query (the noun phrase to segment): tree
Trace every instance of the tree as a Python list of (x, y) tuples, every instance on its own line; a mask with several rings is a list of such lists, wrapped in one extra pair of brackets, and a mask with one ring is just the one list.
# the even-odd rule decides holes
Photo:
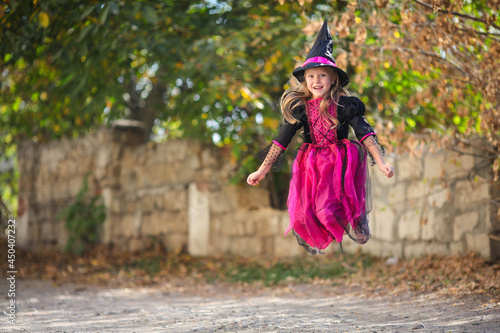
[(17, 140), (30, 139), (40, 142), (66, 137), (75, 137), (124, 116), (145, 122), (145, 139), (166, 140), (177, 137), (190, 136), (214, 144), (231, 146), (234, 158), (243, 174), (255, 165), (253, 154), (265, 145), (279, 127), (280, 113), (276, 105), (294, 67), (302, 63), (323, 19), (328, 19), (336, 40), (334, 53), (339, 66), (346, 69), (351, 78), (351, 90), (361, 95), (373, 120), (383, 124), (388, 144), (414, 146), (416, 142), (410, 132), (435, 139), (437, 135), (447, 135), (464, 140), (473, 135), (482, 135), (489, 139), (488, 156), (498, 158), (499, 140), (499, 35), (498, 0), (468, 1), (445, 0), (359, 1), (280, 0), (267, 3), (258, 0), (192, 1), (157, 0), (126, 1), (10, 0), (0, 5), (0, 59), (3, 79), (0, 84), (0, 130), (1, 162), (11, 160)]
[[(327, 11), (326, 1), (302, 4), (264, 4), (260, 1), (139, 1), (131, 2), (107, 1), (74, 1), (60, 0), (40, 1), (22, 0), (5, 2), (0, 9), (0, 33), (7, 42), (0, 45), (4, 80), (1, 84), (0, 136), (10, 139), (3, 149), (19, 140), (30, 139), (40, 142), (66, 137), (74, 137), (119, 118), (126, 117), (142, 121), (146, 124), (146, 140), (152, 132), (159, 140), (188, 135), (221, 145), (233, 142), (237, 153), (249, 145), (260, 146), (263, 132), (277, 129), (279, 114), (274, 105), (294, 64), (293, 57), (302, 47), (304, 39), (294, 34), (307, 20), (298, 13), (303, 9), (314, 11), (321, 7)], [(264, 130), (255, 126), (255, 116), (264, 123)]]
[[(464, 140), (472, 136), (485, 136), (490, 144), (485, 155), (498, 158), (500, 143), (500, 19), (498, 15), (499, 1), (463, 1), (441, 0), (429, 2), (414, 0), (399, 1), (377, 0), (378, 1), (350, 1), (346, 11), (335, 16), (333, 28), (338, 34), (341, 66), (348, 66), (356, 73), (352, 87), (361, 93), (375, 115), (387, 120), (386, 124), (391, 129), (393, 142), (404, 139), (403, 132), (426, 133), (427, 137), (435, 139), (437, 133)], [(407, 138), (413, 146), (416, 142)]]

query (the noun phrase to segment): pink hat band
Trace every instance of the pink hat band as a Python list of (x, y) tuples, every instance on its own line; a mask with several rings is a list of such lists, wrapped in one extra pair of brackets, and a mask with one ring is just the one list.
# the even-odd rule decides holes
[(310, 58), (305, 61), (302, 67), (304, 67), (306, 64), (314, 62), (317, 63), (325, 64), (330, 65), (334, 67), (337, 67), (337, 65), (333, 62), (326, 58), (322, 57), (313, 57), (315, 58)]

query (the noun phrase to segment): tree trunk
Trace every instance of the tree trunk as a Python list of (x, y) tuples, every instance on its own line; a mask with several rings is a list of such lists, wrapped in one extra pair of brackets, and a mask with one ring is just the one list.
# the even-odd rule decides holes
[(142, 99), (135, 89), (135, 80), (132, 80), (129, 88), (130, 96), (131, 96), (128, 105), (130, 109), (130, 119), (136, 120), (142, 122), (145, 127), (144, 136), (143, 138), (144, 142), (149, 141), (152, 131), (153, 126), (159, 110), (165, 106), (163, 96), (166, 90), (165, 86), (162, 84), (155, 84), (146, 99)]

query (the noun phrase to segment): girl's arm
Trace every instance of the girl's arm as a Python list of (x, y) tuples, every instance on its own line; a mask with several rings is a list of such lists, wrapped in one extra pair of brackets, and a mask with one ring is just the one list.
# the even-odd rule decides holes
[(272, 165), (266, 165), (263, 163), (258, 170), (250, 174), (247, 179), (247, 183), (250, 185), (254, 186), (258, 184), (265, 176), (270, 169)]
[(393, 166), (388, 163), (385, 162), (381, 151), (376, 141), (373, 136), (370, 136), (364, 140), (363, 143), (370, 153), (375, 161), (380, 170), (381, 171), (385, 173), (386, 177), (391, 178), (394, 174), (394, 170)]
[(284, 149), (275, 143), (273, 143), (266, 157), (261, 165), (258, 170), (250, 174), (247, 179), (247, 183), (253, 186), (257, 185), (265, 176), (269, 171), (275, 162), (284, 150)]

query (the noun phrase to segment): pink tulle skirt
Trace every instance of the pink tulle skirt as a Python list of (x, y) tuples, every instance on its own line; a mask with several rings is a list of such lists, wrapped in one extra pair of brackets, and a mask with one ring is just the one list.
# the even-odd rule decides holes
[(292, 230), (314, 249), (324, 249), (334, 240), (340, 244), (346, 232), (352, 239), (356, 240), (351, 231), (357, 228), (360, 223), (367, 222), (366, 215), (371, 208), (370, 184), (366, 159), (366, 149), (358, 142), (345, 139), (328, 146), (322, 146), (306, 143), (301, 146), (292, 165), (292, 175), (289, 188), (288, 207), (290, 222), (285, 234)]

